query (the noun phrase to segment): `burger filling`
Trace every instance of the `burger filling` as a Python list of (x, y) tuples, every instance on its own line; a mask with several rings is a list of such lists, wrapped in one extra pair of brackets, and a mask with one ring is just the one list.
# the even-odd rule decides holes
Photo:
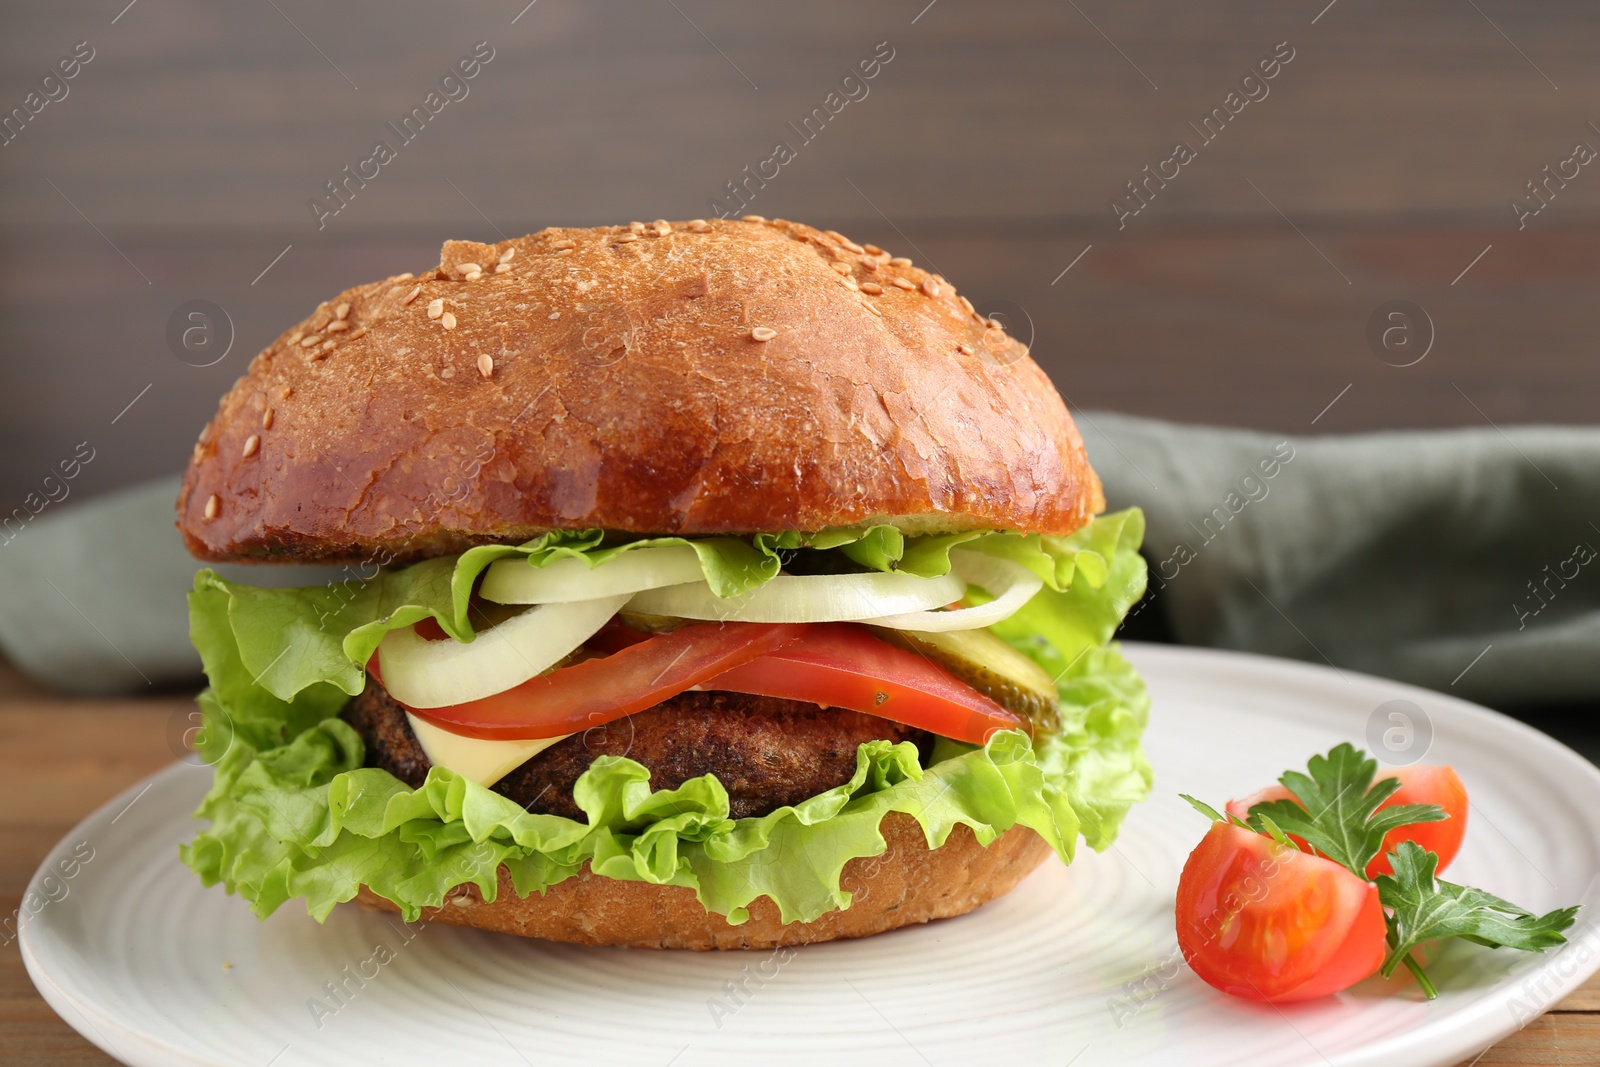
[[(849, 780), (857, 744), (867, 740), (939, 737), (981, 745), (1003, 729), (1038, 734), (1059, 727), (1055, 682), (1044, 669), (985, 628), (1012, 617), (1045, 583), (1019, 562), (955, 550), (943, 575), (877, 571), (828, 550), (794, 551), (776, 576), (740, 594), (714, 589), (692, 544), (640, 547), (599, 562), (571, 558), (534, 565), (531, 555), (490, 562), (468, 602), (467, 616), (476, 626), (471, 643), (458, 641), (432, 616), (385, 635), (367, 666), (370, 680), (345, 717), (364, 734), (373, 765), (419, 785), (430, 766), (442, 766), (491, 788), (528, 762), (573, 768), (561, 798), (523, 795), (522, 785), (561, 782), (561, 774), (520, 773), (501, 792), (533, 810), (574, 811), (569, 787), (597, 754), (634, 756), (634, 741), (644, 725), (676, 733), (675, 719), (720, 716), (724, 722), (705, 739), (687, 722), (670, 766), (651, 767), (653, 782), (679, 782), (706, 773), (775, 785), (754, 790), (742, 808), (761, 813)], [(780, 772), (816, 754), (805, 773)]]
[[(797, 701), (735, 693), (687, 691), (611, 724), (559, 739), (494, 782), (493, 790), (528, 811), (584, 819), (572, 793), (578, 778), (601, 756), (627, 757), (645, 765), (656, 789), (674, 789), (701, 775), (714, 774), (727, 791), (731, 818), (759, 816), (848, 782), (855, 771), (858, 745), (876, 740), (915, 742), (924, 761), (932, 745), (932, 735), (874, 716)], [(445, 761), (458, 754), (462, 765), (472, 767), (472, 754), (455, 750), (435, 737), (432, 749), (420, 742), (406, 710), (373, 681), (343, 715), (367, 743), (367, 765), (387, 771), (414, 788), (423, 784), (436, 755)]]
[[(1068, 538), (983, 530), (912, 537), (891, 526), (731, 537), (621, 538), (598, 531), (555, 531), (521, 545), (488, 545), (319, 588), (253, 588), (201, 571), (191, 598), (191, 633), (210, 678), (199, 748), (219, 769), (200, 814), (213, 824), (181, 852), (203, 878), (244, 894), (262, 916), (296, 895), (319, 917), (366, 885), (413, 917), (464, 882), (492, 895), (502, 865), (523, 894), (557, 883), (587, 866), (605, 876), (692, 886), (704, 905), (738, 923), (755, 896), (771, 897), (789, 922), (849, 904), (838, 878), (845, 862), (883, 847), (877, 824), (891, 810), (912, 815), (935, 847), (960, 823), (987, 842), (1013, 825), (1028, 825), (1068, 861), (1079, 835), (1103, 849), (1150, 779), (1138, 742), (1148, 704), (1138, 677), (1107, 640), (1144, 588), (1141, 515), (1131, 511), (1101, 517)], [(804, 872), (773, 860), (805, 855)]]

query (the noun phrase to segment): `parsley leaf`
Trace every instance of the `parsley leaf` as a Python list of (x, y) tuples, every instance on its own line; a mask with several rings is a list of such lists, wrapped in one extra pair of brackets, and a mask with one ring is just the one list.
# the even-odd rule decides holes
[(1318, 852), (1364, 878), (1367, 865), (1379, 854), (1386, 833), (1402, 825), (1440, 821), (1448, 817), (1441, 807), (1433, 805), (1399, 805), (1377, 810), (1401, 786), (1398, 779), (1388, 778), (1373, 784), (1378, 762), (1344, 742), (1325, 755), (1311, 758), (1307, 774), (1289, 770), (1278, 781), (1300, 800), (1277, 800), (1254, 805), (1250, 810), (1252, 828), (1266, 832), (1263, 816), (1289, 834), (1300, 836)]
[(1387, 978), (1418, 944), (1434, 939), (1455, 936), (1489, 947), (1507, 947), (1536, 952), (1567, 941), (1561, 932), (1573, 924), (1579, 907), (1562, 908), (1539, 916), (1487, 892), (1439, 880), (1435, 876), (1438, 856), (1407, 840), (1390, 855), (1394, 874), (1377, 877), (1381, 904), (1392, 911), (1388, 939), (1391, 951), (1380, 972)]
[(1254, 829), (1243, 823), (1231, 814), (1224, 814), (1207, 804), (1188, 794), (1178, 794), (1181, 798), (1187, 802), (1199, 812), (1214, 821), (1226, 823), (1233, 825), (1238, 825), (1246, 829)]

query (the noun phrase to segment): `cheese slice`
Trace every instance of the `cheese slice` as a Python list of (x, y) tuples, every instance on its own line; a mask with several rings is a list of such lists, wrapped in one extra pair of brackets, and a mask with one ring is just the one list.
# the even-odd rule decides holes
[(407, 717), (413, 733), (433, 765), (445, 768), (488, 788), (531, 758), (570, 735), (521, 740), (495, 740), (475, 738), (453, 733), (408, 713)]

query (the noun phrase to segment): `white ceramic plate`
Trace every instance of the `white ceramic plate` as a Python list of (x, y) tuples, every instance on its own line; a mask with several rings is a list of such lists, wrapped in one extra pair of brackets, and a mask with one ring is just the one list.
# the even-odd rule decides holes
[[(175, 857), (210, 771), (178, 764), (115, 800), (63, 839), (30, 887), (49, 902), (23, 923), (20, 942), (30, 974), (50, 1004), (91, 1041), (130, 1064), (288, 1065), (577, 1063), (662, 1065), (775, 1063), (1167, 1065), (1448, 1067), (1471, 1057), (1577, 987), (1600, 960), (1600, 771), (1551, 739), (1500, 715), (1430, 691), (1292, 662), (1200, 650), (1128, 645), (1155, 702), (1146, 744), (1158, 774), (1155, 798), (1135, 810), (1114, 850), (1044, 866), (1008, 897), (965, 917), (871, 938), (776, 954), (700, 954), (569, 947), (399, 920), (348, 906), (318, 927), (291, 903), (263, 924), (219, 889), (204, 890)], [(1343, 739), (1360, 743), (1396, 709), (1411, 715), (1416, 745), (1431, 726), (1429, 761), (1453, 763), (1471, 790), (1470, 831), (1450, 876), (1539, 910), (1585, 902), (1570, 944), (1542, 956), (1461, 946), (1430, 967), (1444, 995), (1427, 1004), (1408, 983), (1372, 980), (1337, 998), (1280, 1009), (1231, 1000), (1203, 985), (1177, 960), (1171, 910), (1177, 873), (1207, 824), (1175, 795), (1184, 791), (1217, 802), (1248, 793)]]

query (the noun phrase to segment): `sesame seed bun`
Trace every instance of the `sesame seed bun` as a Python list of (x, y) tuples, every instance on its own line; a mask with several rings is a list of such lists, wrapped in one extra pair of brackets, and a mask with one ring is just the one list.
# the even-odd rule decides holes
[[(879, 826), (888, 847), (879, 857), (851, 859), (842, 872), (841, 887), (854, 895), (849, 909), (829, 911), (811, 922), (782, 923), (777, 907), (767, 896), (752, 901), (747, 922), (731, 926), (724, 917), (706, 911), (689, 888), (610, 879), (584, 870), (540, 894), (518, 897), (506, 868), (501, 867), (496, 900), (486, 903), (473, 885), (465, 885), (440, 908), (424, 910), (423, 919), (549, 940), (598, 945), (705, 950), (770, 948), (868, 936), (905, 926), (963, 914), (1009, 892), (1051, 854), (1049, 846), (1033, 830), (1015, 825), (984, 848), (966, 825), (956, 825), (942, 847), (930, 851), (920, 826), (908, 815), (892, 811)], [(397, 906), (363, 886), (356, 899), (365, 906), (395, 911)]]
[(945, 279), (830, 231), (753, 218), (548, 231), (499, 243), (446, 242), (438, 268), (346, 290), (271, 344), (230, 391), (196, 445), (178, 504), (178, 526), (191, 552), (204, 559), (398, 563), (458, 551), (476, 543), (520, 541), (552, 528), (599, 528), (632, 533), (725, 534), (892, 523), (913, 534), (989, 527), (1065, 535), (1105, 506), (1065, 404), (1023, 346), (983, 320)]

